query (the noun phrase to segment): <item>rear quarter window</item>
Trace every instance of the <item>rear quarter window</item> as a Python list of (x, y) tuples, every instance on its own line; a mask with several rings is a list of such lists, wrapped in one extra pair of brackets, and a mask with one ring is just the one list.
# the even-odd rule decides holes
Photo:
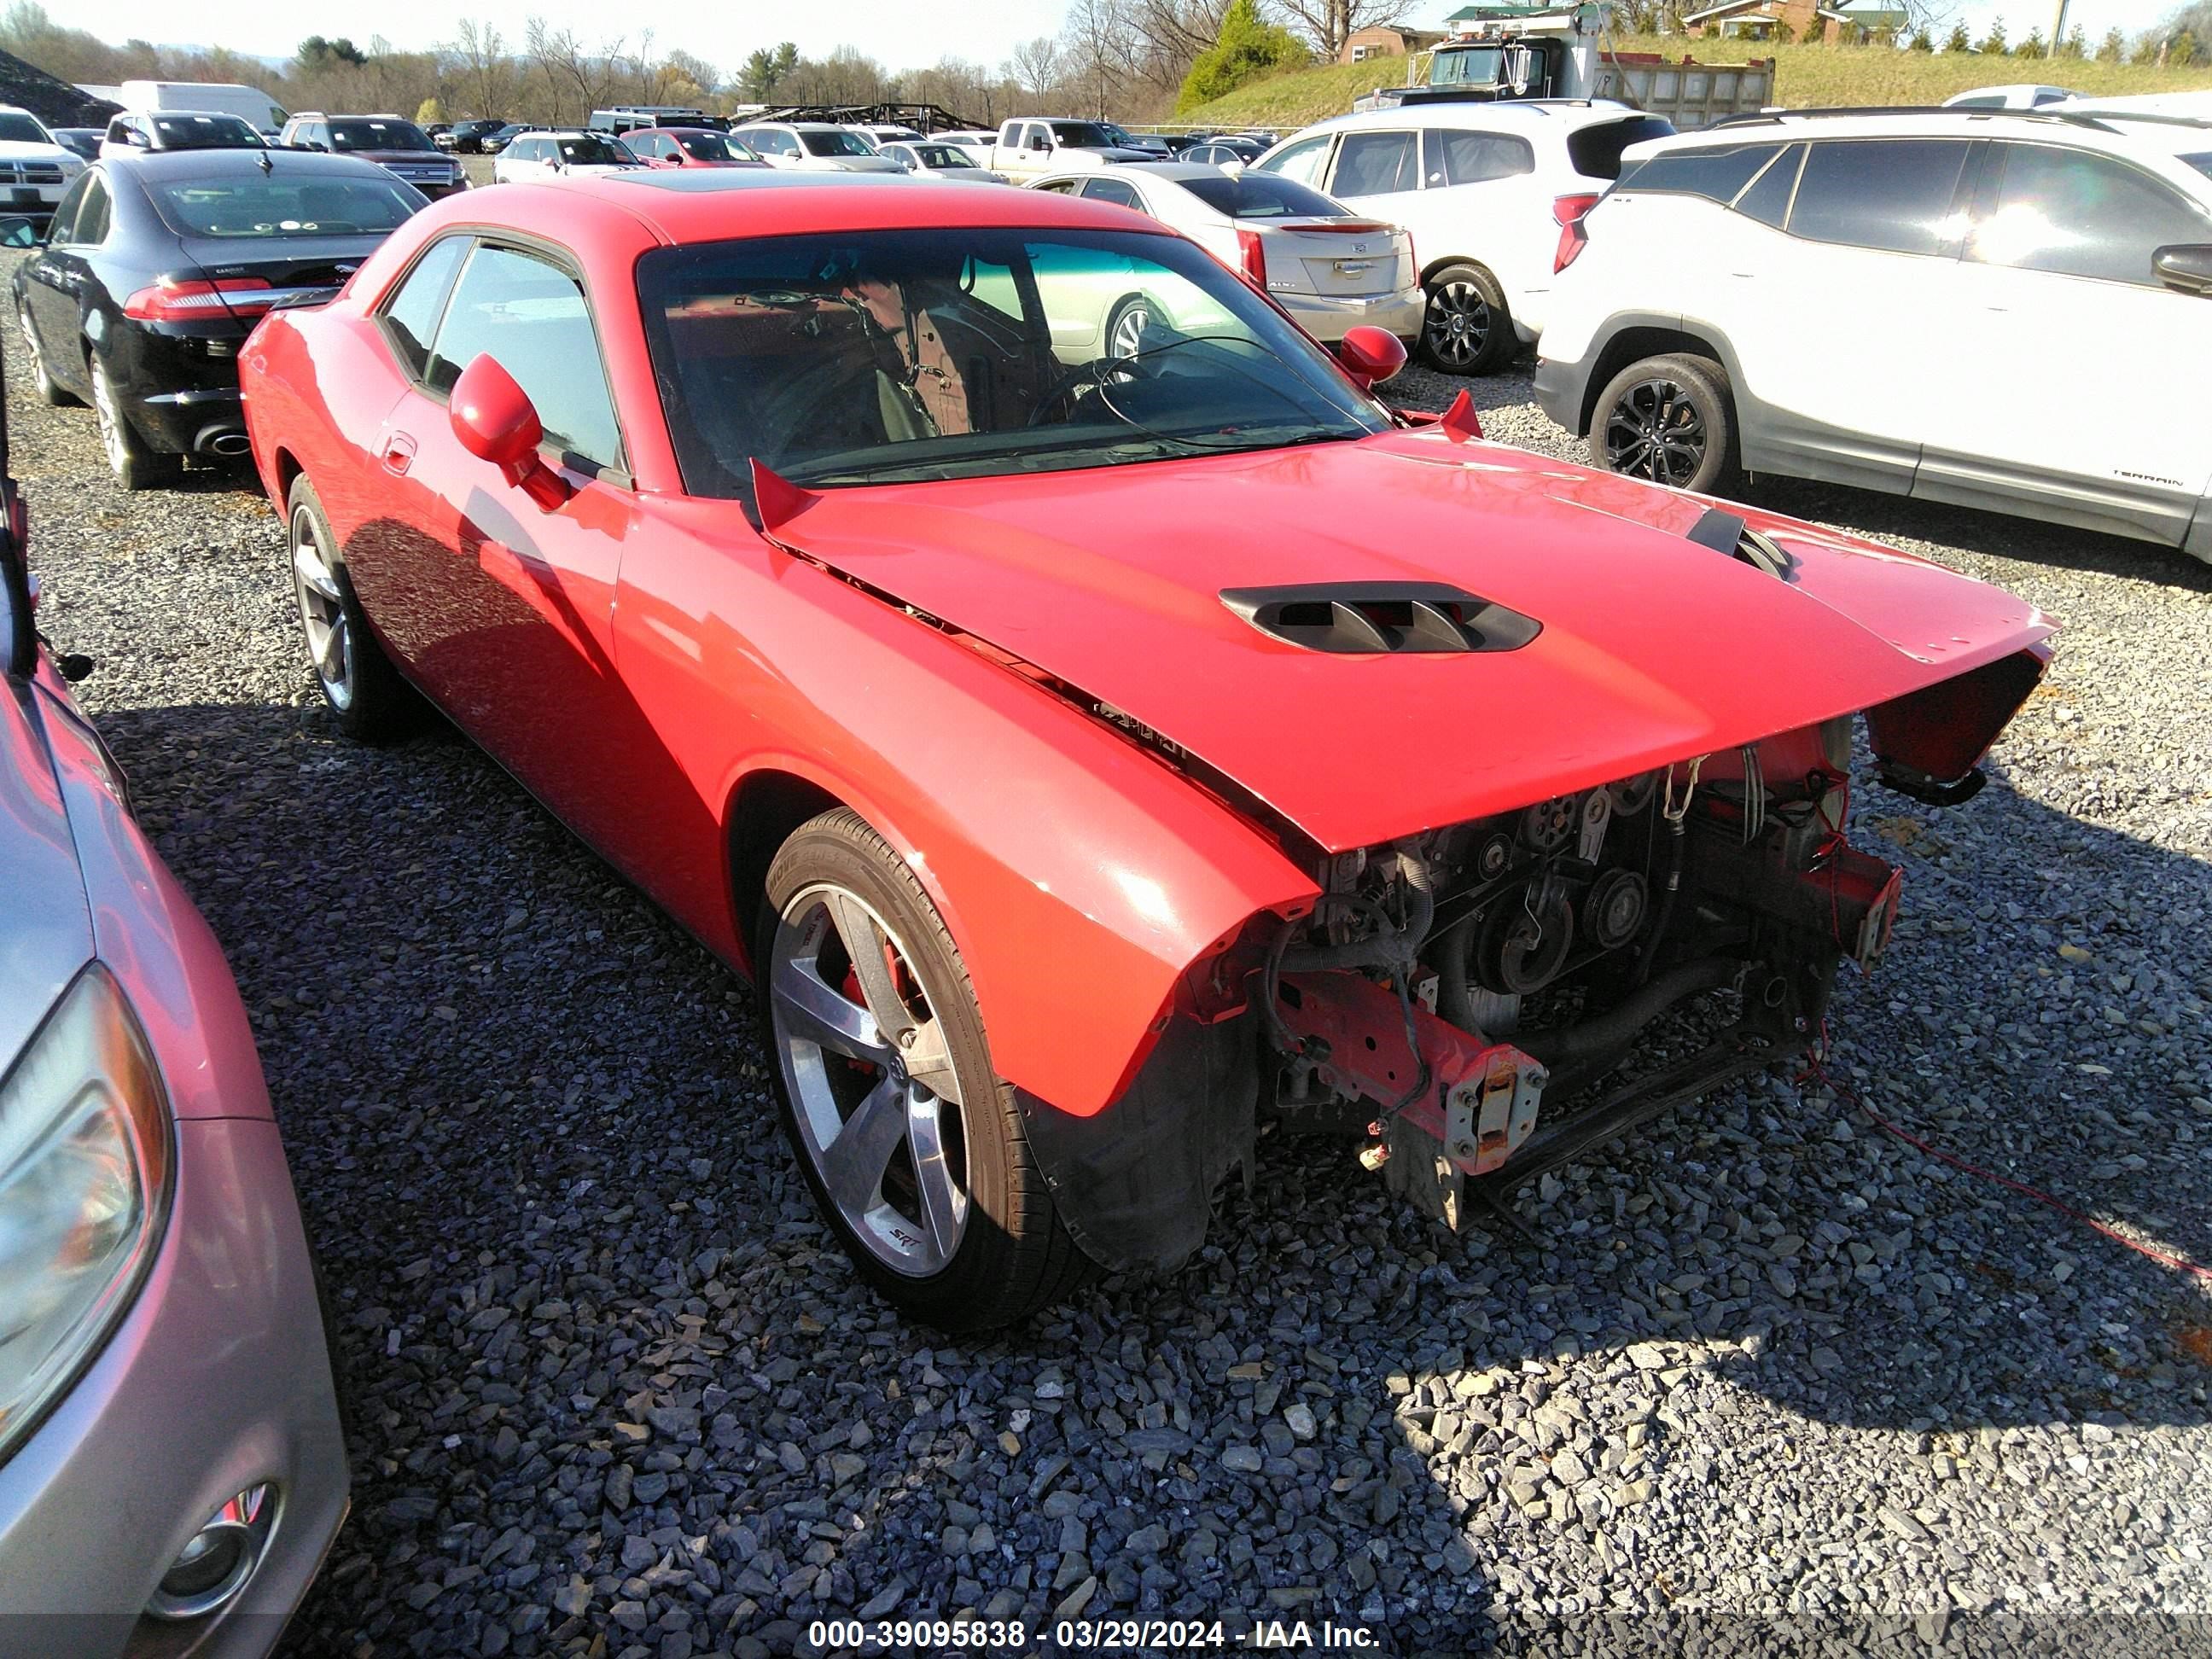
[(1584, 177), (1611, 180), (1620, 176), (1622, 151), (1632, 144), (1671, 136), (1674, 131), (1670, 122), (1656, 117), (1642, 117), (1585, 126), (1569, 134), (1567, 143), (1570, 161), (1575, 171)]
[(1628, 166), (1620, 173), (1619, 187), (1626, 191), (1692, 195), (1724, 204), (1731, 201), (1783, 148), (1776, 143), (1674, 149)]

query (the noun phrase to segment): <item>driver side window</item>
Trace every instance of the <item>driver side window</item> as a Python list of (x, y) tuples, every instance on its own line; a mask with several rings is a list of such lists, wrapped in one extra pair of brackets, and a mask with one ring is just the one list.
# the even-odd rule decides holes
[(515, 248), (479, 244), (468, 258), (439, 326), (424, 377), (435, 392), (449, 392), (462, 370), (482, 354), (490, 354), (531, 397), (549, 441), (566, 453), (603, 466), (620, 465), (619, 431), (586, 296), (574, 276), (543, 257)]

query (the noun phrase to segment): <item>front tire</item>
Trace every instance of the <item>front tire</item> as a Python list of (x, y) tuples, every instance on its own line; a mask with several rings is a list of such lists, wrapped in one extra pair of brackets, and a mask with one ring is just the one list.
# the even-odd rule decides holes
[(1029, 1146), (1012, 1091), (994, 1073), (972, 988), (956, 946), (905, 861), (857, 815), (841, 808), (810, 820), (782, 844), (769, 870), (754, 947), (763, 1042), (773, 1057), (785, 1128), (818, 1206), (863, 1279), (907, 1316), (945, 1331), (980, 1331), (1011, 1323), (1066, 1297), (1089, 1276), (1092, 1266), (1066, 1231)]
[(1419, 341), (1419, 356), (1427, 366), (1442, 373), (1466, 376), (1486, 374), (1502, 368), (1513, 356), (1518, 342), (1502, 289), (1492, 274), (1478, 265), (1458, 263), (1435, 272), (1425, 284), (1429, 297)]
[(95, 353), (91, 359), (90, 375), (94, 406), (101, 443), (112, 474), (121, 489), (131, 492), (164, 485), (174, 479), (179, 469), (179, 458), (152, 450), (131, 427), (103, 362)]
[(1600, 395), (1593, 410), (1587, 437), (1591, 464), (1618, 473), (1691, 491), (1710, 493), (1734, 477), (1738, 467), (1732, 398), (1725, 371), (1717, 361), (1686, 354), (1671, 354), (1634, 362), (1617, 374)]
[(344, 734), (361, 742), (382, 744), (410, 735), (422, 726), (426, 706), (389, 660), (376, 640), (337, 550), (338, 544), (312, 485), (303, 473), (294, 481), (287, 498), (289, 545), (295, 593), (311, 661), (325, 702)]

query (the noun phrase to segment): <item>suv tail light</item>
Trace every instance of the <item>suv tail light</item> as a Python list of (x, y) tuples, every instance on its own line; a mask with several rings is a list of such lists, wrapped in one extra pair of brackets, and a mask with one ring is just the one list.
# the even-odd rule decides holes
[(268, 310), (275, 297), (270, 283), (261, 277), (238, 277), (209, 280), (164, 275), (153, 286), (135, 291), (125, 301), (124, 313), (133, 319), (160, 322), (188, 322), (217, 318), (259, 316)]
[(1258, 230), (1240, 228), (1237, 232), (1241, 270), (1246, 280), (1264, 293), (1267, 282), (1267, 263), (1262, 236)]
[(1554, 257), (1554, 275), (1563, 270), (1574, 262), (1589, 241), (1582, 219), (1601, 198), (1598, 193), (1561, 196), (1553, 199), (1553, 214), (1561, 230)]

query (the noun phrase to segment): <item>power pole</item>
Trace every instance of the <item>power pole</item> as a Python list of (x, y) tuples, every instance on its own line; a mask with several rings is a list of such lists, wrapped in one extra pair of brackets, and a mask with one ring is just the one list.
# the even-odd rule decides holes
[(2064, 37), (2064, 27), (2069, 0), (2054, 0), (2054, 13), (2048, 49), (2049, 57), (2055, 58), (2059, 55), (2059, 49)]

